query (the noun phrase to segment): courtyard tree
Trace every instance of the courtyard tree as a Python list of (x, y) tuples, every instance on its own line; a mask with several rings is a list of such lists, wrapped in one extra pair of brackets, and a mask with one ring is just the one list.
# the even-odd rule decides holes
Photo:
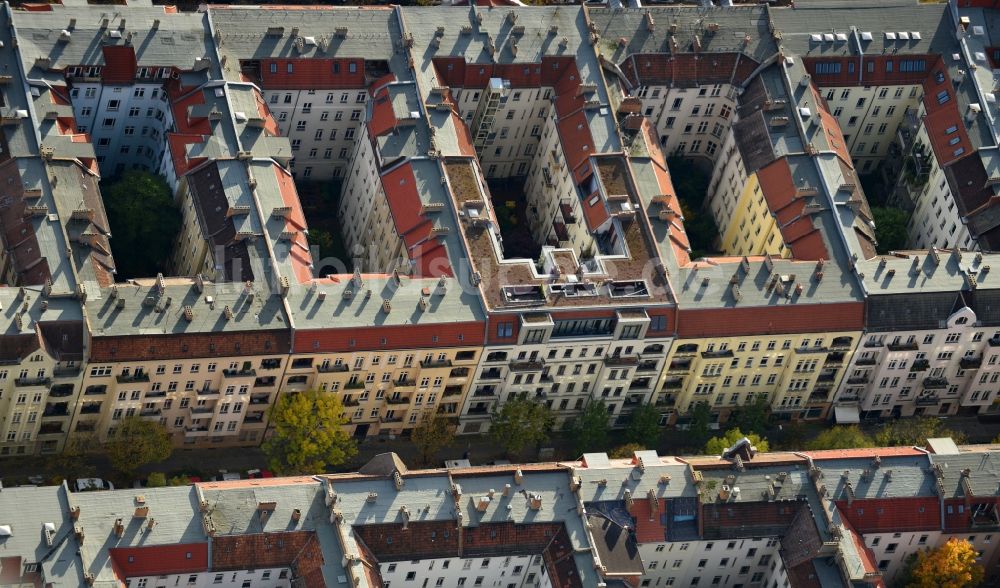
[(494, 408), (491, 420), (490, 437), (496, 442), (510, 455), (519, 454), (525, 447), (538, 446), (547, 439), (554, 423), (554, 418), (549, 408), (543, 404), (524, 398), (517, 398), (511, 397), (498, 408)]
[(130, 478), (138, 469), (144, 465), (165, 460), (171, 453), (170, 435), (164, 426), (155, 421), (136, 416), (123, 418), (109, 435), (104, 445), (104, 451), (108, 456), (114, 469)]
[(907, 249), (908, 235), (907, 226), (909, 219), (908, 213), (902, 209), (896, 208), (873, 207), (872, 210), (878, 253), (884, 254), (892, 251)]
[(632, 458), (635, 452), (645, 450), (645, 447), (637, 443), (626, 443), (626, 444), (615, 447), (608, 453), (609, 457), (615, 459), (625, 459)]
[(845, 426), (841, 425), (825, 429), (807, 443), (807, 449), (816, 450), (848, 449), (857, 448), (867, 448), (875, 446), (875, 441), (856, 425)]
[(951, 437), (955, 442), (961, 444), (967, 439), (964, 433), (948, 429), (944, 426), (944, 422), (937, 418), (931, 417), (913, 417), (909, 418), (895, 419), (889, 422), (874, 435), (875, 446), (925, 446), (928, 438)]
[(441, 414), (435, 414), (426, 417), (412, 430), (411, 441), (418, 450), (423, 464), (429, 464), (434, 456), (442, 449), (448, 446), (454, 439), (455, 428), (450, 419)]
[(284, 393), (269, 410), (268, 414), (273, 433), (261, 446), (267, 456), (270, 469), (280, 474), (312, 474), (323, 473), (327, 468), (341, 465), (356, 454), (356, 443), (345, 430), (348, 419), (340, 400), (335, 394), (321, 393), (312, 390), (298, 393)]
[(753, 431), (764, 431), (768, 426), (768, 422), (770, 411), (770, 402), (766, 395), (758, 395), (755, 399), (737, 408), (731, 418), (731, 422), (733, 426), (739, 429)]
[(734, 428), (727, 431), (721, 436), (714, 437), (707, 442), (704, 450), (705, 454), (712, 455), (720, 455), (726, 450), (745, 437), (749, 439), (752, 445), (759, 452), (765, 452), (769, 451), (769, 445), (767, 440), (754, 433), (749, 433), (745, 434), (738, 428)]
[(904, 584), (905, 588), (971, 588), (979, 585), (984, 577), (984, 568), (976, 562), (979, 553), (968, 540), (952, 538), (939, 547), (918, 552), (909, 570), (909, 576)]
[(166, 271), (174, 242), (182, 226), (181, 214), (175, 203), (169, 186), (162, 177), (144, 171), (135, 170), (127, 172), (110, 184), (102, 184), (101, 191), (112, 232), (111, 245), (119, 278), (148, 277)]
[(660, 413), (652, 403), (640, 405), (632, 413), (628, 425), (625, 431), (625, 438), (627, 442), (655, 448), (658, 444), (661, 435), (660, 422)]
[(577, 454), (606, 449), (608, 442), (609, 416), (607, 406), (602, 400), (592, 400), (584, 408), (581, 414), (568, 429)]

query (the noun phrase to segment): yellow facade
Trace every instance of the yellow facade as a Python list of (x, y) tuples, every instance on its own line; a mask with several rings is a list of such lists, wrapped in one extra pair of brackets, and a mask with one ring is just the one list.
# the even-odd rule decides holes
[(729, 255), (760, 255), (769, 254), (782, 257), (791, 257), (790, 251), (785, 247), (782, 236), (775, 217), (770, 213), (756, 173), (749, 177), (738, 197), (733, 216), (725, 227), (719, 227), (722, 231), (721, 246), (724, 252)]
[(725, 420), (733, 409), (752, 402), (763, 395), (768, 399), (772, 411), (790, 419), (825, 417), (839, 383), (861, 337), (860, 331), (763, 336), (741, 336), (725, 338), (677, 339), (668, 356), (664, 373), (663, 394), (658, 402), (661, 407), (673, 407), (678, 414), (688, 414), (697, 403), (707, 403), (720, 420)]

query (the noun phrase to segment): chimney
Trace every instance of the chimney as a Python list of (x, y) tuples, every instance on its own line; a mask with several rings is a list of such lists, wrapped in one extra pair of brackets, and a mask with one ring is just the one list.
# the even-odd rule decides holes
[(542, 499), (541, 495), (537, 494), (531, 494), (529, 497), (529, 508), (532, 510), (540, 510), (542, 507)]
[(391, 310), (391, 303), (389, 299), (383, 299), (382, 304), (382, 311), (386, 314), (388, 314)]
[(116, 518), (113, 526), (114, 534), (119, 538), (123, 537), (125, 527), (122, 518)]
[(396, 491), (401, 491), (405, 484), (404, 480), (398, 471), (393, 473), (393, 480)]
[(490, 497), (486, 496), (480, 496), (477, 501), (476, 506), (476, 510), (479, 512), (485, 512), (488, 508), (491, 501)]
[(79, 520), (80, 512), (80, 508), (77, 504), (71, 508), (69, 513), (72, 520), (75, 521)]
[(368, 493), (366, 500), (366, 502), (370, 504), (374, 504), (377, 500), (377, 498), (378, 494), (373, 491)]
[(421, 296), (418, 302), (418, 306), (421, 311), (426, 311), (428, 307), (428, 303), (427, 299), (423, 296)]
[(85, 534), (82, 526), (77, 523), (74, 527), (74, 533), (77, 543), (82, 544), (84, 543)]
[(301, 510), (297, 508), (295, 509), (294, 509), (291, 516), (291, 520), (295, 522), (298, 522), (301, 518)]
[(226, 320), (230, 320), (233, 318), (233, 314), (232, 310), (230, 306), (226, 305), (223, 312), (224, 316), (225, 316)]
[(624, 501), (626, 508), (629, 513), (632, 513), (634, 502), (631, 490), (626, 488), (624, 491)]
[(148, 518), (146, 528), (145, 527), (146, 532), (151, 532), (156, 525), (156, 521), (153, 517), (149, 517), (151, 518)]
[(399, 511), (403, 520), (402, 530), (408, 530), (408, 526), (410, 518), (410, 514), (408, 509), (405, 505), (400, 507)]
[(288, 276), (282, 276), (279, 280), (279, 285), (280, 293), (282, 297), (286, 297), (290, 289), (290, 282)]
[(193, 309), (191, 306), (183, 306), (183, 312), (184, 318), (189, 322), (193, 320), (194, 316)]
[(141, 519), (146, 519), (149, 513), (149, 506), (144, 505), (136, 508), (134, 512), (134, 518)]
[(523, 474), (520, 468), (517, 468), (515, 472), (514, 477), (515, 484), (520, 485), (523, 483)]

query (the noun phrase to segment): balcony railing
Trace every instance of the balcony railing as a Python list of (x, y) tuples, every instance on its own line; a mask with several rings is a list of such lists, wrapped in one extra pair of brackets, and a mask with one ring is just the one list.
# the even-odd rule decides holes
[(860, 358), (855, 361), (855, 364), (861, 366), (874, 366), (877, 362), (877, 358), (871, 357), (873, 358)]
[(413, 379), (401, 380), (396, 379), (392, 383), (394, 389), (405, 388), (412, 388), (416, 386), (416, 380)]
[(487, 389), (481, 390), (476, 389), (473, 393), (473, 396), (478, 397), (493, 397), (497, 396), (496, 391)]
[(825, 365), (832, 366), (838, 366), (842, 364), (846, 355), (842, 352), (832, 352), (827, 355), (825, 362)]
[(987, 342), (990, 347), (995, 347), (1000, 346), (1000, 337), (992, 337), (994, 338), (990, 338)]
[(80, 409), (81, 414), (97, 414), (101, 412), (101, 403), (91, 404), (85, 404)]
[(51, 383), (51, 379), (47, 377), (38, 377), (34, 378), (18, 378), (14, 380), (15, 387), (47, 386)]
[(345, 364), (329, 364), (325, 365), (321, 364), (316, 368), (319, 373), (341, 373), (349, 371), (349, 367)]
[(202, 427), (189, 427), (185, 429), (186, 436), (196, 437), (203, 436), (207, 436), (209, 433), (209, 428), (206, 426)]
[(264, 414), (248, 414), (244, 419), (244, 423), (254, 424), (255, 423), (262, 423), (264, 419)]
[(360, 405), (360, 401), (355, 398), (346, 399), (346, 398), (342, 400), (342, 405), (346, 407), (355, 407)]
[(380, 422), (385, 423), (400, 423), (404, 420), (402, 416), (391, 416), (393, 417), (385, 416), (380, 417)]
[(205, 415), (214, 413), (216, 407), (204, 406), (189, 406), (189, 410), (192, 415)]
[(252, 369), (223, 369), (223, 377), (229, 378), (256, 377), (256, 370)]
[(869, 380), (868, 376), (857, 376), (848, 378), (847, 383), (852, 385), (861, 384), (866, 384)]
[(197, 391), (197, 396), (216, 396), (220, 395), (220, 390), (216, 389), (210, 389), (202, 388)]
[(60, 368), (54, 368), (53, 373), (54, 377), (61, 378), (71, 378), (79, 376), (81, 372), (81, 367), (62, 367)]
[(610, 355), (612, 356), (604, 356), (604, 364), (611, 366), (629, 366), (638, 365), (639, 357), (619, 356)]
[(648, 360), (640, 363), (637, 368), (637, 372), (646, 372), (657, 371), (657, 361), (648, 361)]
[(923, 384), (924, 389), (940, 389), (948, 387), (948, 380), (943, 377), (929, 377), (924, 379)]
[(409, 404), (410, 400), (410, 396), (403, 396), (397, 397), (391, 396), (386, 398), (386, 402), (389, 404), (394, 405)]
[(509, 365), (509, 369), (516, 372), (527, 371), (537, 371), (543, 369), (544, 365), (543, 361), (512, 361)]
[(879, 348), (885, 345), (884, 341), (878, 340), (869, 340), (864, 343), (864, 347), (871, 348)]
[(961, 369), (970, 369), (979, 368), (982, 363), (982, 356), (977, 356), (975, 357), (962, 357), (960, 360), (960, 365)]
[(919, 406), (935, 405), (940, 402), (940, 398), (936, 395), (925, 395), (919, 396), (916, 400), (916, 404)]
[(711, 359), (720, 358), (731, 358), (734, 354), (732, 350), (726, 349), (728, 350), (707, 351), (701, 352), (701, 357), (706, 359), (711, 358)]
[(133, 374), (127, 374), (129, 375), (121, 374), (115, 377), (118, 384), (129, 383), (145, 383), (150, 381), (149, 375), (144, 372), (143, 373)]
[(162, 413), (162, 409), (156, 408), (151, 409), (144, 409), (139, 412), (140, 417), (159, 417)]
[(345, 389), (365, 389), (365, 383), (360, 381), (353, 381), (355, 382), (348, 381), (344, 386)]
[(911, 341), (907, 342), (891, 343), (887, 346), (890, 351), (914, 351), (919, 349), (919, 344), (915, 341)]
[(447, 359), (441, 360), (435, 359), (429, 360), (423, 360), (419, 362), (422, 368), (433, 368), (452, 367), (452, 361)]
[(166, 397), (166, 391), (162, 390), (158, 390), (156, 391), (150, 391), (145, 393), (144, 398), (159, 398)]
[(664, 382), (663, 389), (681, 389), (683, 386), (683, 379), (674, 379), (672, 380), (667, 380)]
[(914, 361), (910, 369), (911, 372), (926, 371), (929, 367), (929, 360), (925, 359), (919, 359)]

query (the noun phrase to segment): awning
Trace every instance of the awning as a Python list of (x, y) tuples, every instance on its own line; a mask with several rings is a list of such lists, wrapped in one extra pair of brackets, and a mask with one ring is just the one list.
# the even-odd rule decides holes
[(854, 406), (836, 406), (834, 409), (834, 414), (835, 422), (839, 424), (856, 424), (860, 423), (860, 416), (858, 407)]

